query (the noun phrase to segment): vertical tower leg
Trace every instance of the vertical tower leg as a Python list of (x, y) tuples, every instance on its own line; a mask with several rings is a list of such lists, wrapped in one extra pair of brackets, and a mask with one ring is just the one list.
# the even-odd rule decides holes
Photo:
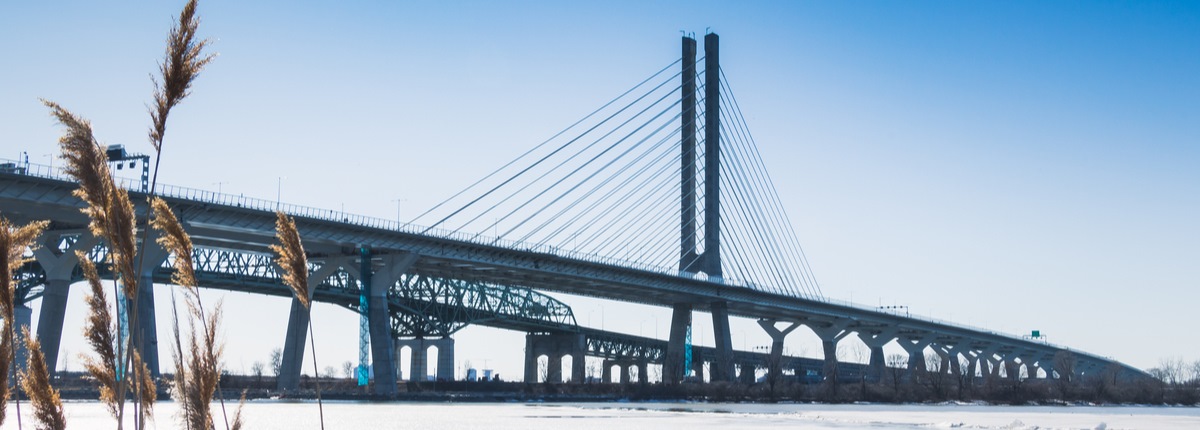
[[(368, 325), (370, 340), (372, 364), (375, 382), (374, 389), (376, 394), (392, 396), (397, 393), (397, 379), (396, 371), (398, 362), (393, 353), (396, 349), (391, 329), (387, 295), (391, 288), (417, 259), (416, 254), (387, 255), (381, 256), (382, 266), (378, 273), (372, 273), (372, 255), (369, 249), (364, 247), (360, 252), (360, 279), (369, 288), (368, 309)], [(439, 350), (439, 358), (443, 354)]]
[(144, 363), (154, 377), (160, 376), (159, 365), (157, 330), (153, 284), (153, 278), (149, 275), (144, 275), (139, 284), (138, 301), (137, 305), (138, 327), (131, 331), (134, 344), (138, 347)]
[(848, 319), (831, 322), (828, 326), (810, 326), (810, 329), (821, 339), (824, 355), (823, 373), (827, 381), (835, 383), (839, 380), (839, 360), (837, 356), (837, 343), (852, 332), (845, 330), (849, 323)]
[(552, 383), (563, 383), (562, 374), (562, 360), (563, 356), (560, 351), (555, 351), (548, 355), (548, 375), (547, 382)]
[(305, 346), (309, 316), (308, 311), (297, 298), (292, 298), (281, 364), (277, 384), (280, 391), (294, 390), (299, 388), (299, 382)]
[(581, 334), (577, 335), (569, 335), (571, 338), (571, 349), (570, 353), (572, 357), (571, 382), (579, 384), (585, 382), (586, 378), (586, 339), (584, 335)]
[(416, 382), (423, 382), (427, 380), (428, 372), (428, 345), (424, 338), (417, 338), (412, 341), (411, 355), (410, 360), (410, 380)]
[(732, 382), (734, 378), (734, 365), (732, 357), (732, 343), (729, 325), (728, 306), (727, 302), (715, 302), (711, 304), (716, 352), (716, 360), (712, 368), (712, 381)]
[(437, 341), (438, 351), (437, 374), (437, 380), (451, 381), (455, 381), (455, 371), (454, 367), (455, 359), (455, 343), (453, 338), (446, 337)]
[(678, 383), (682, 381), (686, 373), (685, 357), (687, 345), (688, 332), (691, 324), (692, 304), (676, 304), (673, 308), (673, 313), (667, 352), (664, 367), (664, 381), (668, 383)]
[[(14, 361), (15, 361), (17, 370), (26, 371), (27, 363), (28, 351), (25, 345), (24, 331), (30, 329), (32, 309), (22, 303), (15, 303), (14, 310), (14, 318), (16, 334), (13, 340), (16, 344)], [(12, 369), (5, 369), (1, 371), (9, 371)]]
[(48, 279), (43, 294), (38, 326), (37, 331), (38, 338), (42, 345), (43, 352), (50, 375), (53, 377), (56, 372), (65, 314), (69, 291), (70, 279)]
[(535, 335), (531, 334), (527, 334), (526, 338), (524, 380), (525, 383), (538, 383), (538, 377), (537, 372), (538, 370), (538, 359), (539, 355), (536, 346)]
[[(280, 391), (294, 390), (299, 388), (299, 384), (308, 327), (310, 320), (309, 309), (305, 308), (297, 298), (293, 296), (283, 350), (283, 355), (277, 385)], [(308, 278), (308, 286), (310, 305), (313, 292), (321, 282), (343, 265), (336, 261), (326, 261), (319, 270), (312, 272)]]

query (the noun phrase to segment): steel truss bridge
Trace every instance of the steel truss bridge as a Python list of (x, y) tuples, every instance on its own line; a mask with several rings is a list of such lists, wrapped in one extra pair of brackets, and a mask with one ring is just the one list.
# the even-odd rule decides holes
[[(270, 256), (277, 210), (293, 215), (310, 257), (314, 300), (338, 304), (363, 314), (361, 337), (368, 338), (378, 391), (395, 392), (395, 339), (447, 337), (470, 323), (528, 332), (526, 367), (541, 354), (554, 360), (584, 354), (635, 365), (662, 363), (664, 382), (680, 382), (697, 363), (708, 363), (714, 380), (753, 376), (751, 363), (782, 363), (783, 337), (802, 324), (823, 340), (824, 359), (816, 362), (826, 374), (863, 372), (878, 379), (884, 368), (883, 346), (894, 343), (907, 350), (909, 370), (924, 370), (926, 354), (932, 352), (955, 368), (966, 362), (972, 375), (992, 377), (1074, 377), (1110, 373), (1124, 377), (1142, 377), (1145, 373), (1110, 359), (1042, 342), (937, 320), (901, 315), (824, 298), (812, 275), (719, 65), (716, 34), (705, 35), (705, 58), (696, 60), (696, 39), (684, 37), (682, 58), (548, 141), (419, 217), (425, 226), (160, 184), (154, 190), (170, 204), (195, 243), (197, 268), (203, 287), (285, 296)], [(41, 271), (31, 266), (19, 283), (27, 301), (41, 296), (42, 308), (38, 329), (50, 363), (55, 363), (68, 285), (76, 278), (72, 250), (85, 250), (95, 261), (103, 261), (103, 245), (81, 233), (87, 225), (71, 179), (51, 169), (27, 163), (9, 163), (0, 168), (0, 213), (13, 221), (52, 220), (42, 247), (33, 252)], [(666, 342), (578, 327), (568, 306), (545, 294), (554, 292), (673, 308), (670, 338)], [(294, 299), (284, 349), (280, 388), (294, 388), (298, 382), (307, 316)], [(774, 339), (770, 355), (733, 351), (728, 322), (730, 315), (756, 319)], [(694, 348), (690, 342), (691, 313), (696, 307), (712, 313), (716, 347)], [(851, 334), (858, 336), (872, 353), (866, 366), (837, 363), (837, 343)], [(138, 312), (148, 338), (147, 362), (157, 363), (152, 288), (142, 290)], [(146, 250), (156, 267), (142, 277), (169, 283), (169, 256), (153, 245)], [(145, 182), (124, 182), (136, 203), (145, 203)], [(678, 64), (683, 70), (665, 78), (661, 75)], [(500, 222), (515, 226), (499, 232)], [(677, 196), (657, 194), (675, 189)], [(497, 231), (493, 238), (479, 231)]]

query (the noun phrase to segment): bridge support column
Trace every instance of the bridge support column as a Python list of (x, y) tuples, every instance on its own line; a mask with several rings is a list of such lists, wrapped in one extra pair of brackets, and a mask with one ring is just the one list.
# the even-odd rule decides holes
[(840, 320), (831, 323), (826, 326), (809, 326), (810, 330), (822, 341), (824, 356), (823, 374), (827, 381), (835, 383), (839, 380), (839, 361), (837, 355), (837, 343), (853, 332), (846, 329), (850, 322), (849, 320)]
[(59, 349), (61, 342), (62, 332), (70, 285), (70, 279), (53, 279), (47, 278), (41, 304), (37, 334), (42, 346), (47, 367), (52, 378), (56, 374)]
[(534, 338), (535, 334), (527, 334), (525, 352), (525, 362), (523, 379), (525, 383), (538, 383), (538, 358), (540, 355), (538, 350), (535, 346)]
[(632, 371), (634, 366), (627, 363), (623, 363), (619, 365), (621, 370), (619, 380), (620, 384), (629, 384), (632, 379)]
[(907, 367), (910, 374), (920, 370), (928, 371), (925, 361), (925, 348), (929, 346), (933, 341), (934, 335), (931, 333), (921, 337), (909, 337), (898, 343), (908, 354), (908, 362)]
[(681, 383), (686, 375), (688, 365), (686, 362), (691, 344), (690, 339), (690, 331), (692, 315), (692, 304), (676, 304), (673, 308), (673, 312), (667, 351), (664, 366), (664, 383)]
[(437, 372), (436, 378), (440, 381), (452, 381), (456, 380), (455, 369), (455, 340), (449, 337), (445, 337), (434, 342), (438, 349)]
[[(27, 364), (28, 350), (24, 346), (24, 330), (30, 329), (32, 309), (27, 306), (23, 303), (14, 303), (14, 319), (16, 334), (15, 332), (14, 343), (19, 346), (15, 349), (14, 360), (16, 364), (16, 370), (22, 371), (26, 370)], [(12, 368), (1, 370), (11, 372)], [(10, 375), (11, 378), (16, 375)]]
[(156, 378), (160, 376), (159, 368), (157, 328), (154, 301), (153, 278), (148, 274), (140, 279), (139, 286), (137, 309), (138, 324), (130, 332), (133, 343), (142, 356), (143, 361), (152, 375)]
[(739, 365), (739, 373), (738, 377), (740, 382), (747, 385), (752, 384), (756, 382), (756, 368), (754, 364), (748, 362), (744, 362)]
[(638, 372), (639, 383), (644, 385), (649, 383), (648, 363), (644, 361), (639, 361), (636, 365)]
[(1021, 364), (1018, 362), (1016, 357), (1009, 356), (1004, 361), (1005, 373), (1006, 379), (1014, 380), (1015, 381), (1020, 379), (1020, 372)]
[(553, 353), (548, 356), (548, 374), (546, 383), (564, 383), (562, 375), (562, 360), (563, 356), (559, 353)]
[(570, 382), (578, 384), (585, 383), (587, 379), (586, 370), (586, 356), (582, 349), (575, 349), (572, 353), (571, 381)]
[(867, 381), (877, 383), (881, 381), (885, 373), (886, 365), (886, 358), (882, 347), (895, 339), (894, 329), (885, 329), (873, 333), (869, 333), (862, 331), (858, 332), (859, 339), (869, 348), (869, 356), (868, 367), (866, 377)]
[[(58, 252), (58, 245), (61, 235), (45, 231), (42, 246), (34, 249), (34, 256), (45, 272), (46, 282), (41, 304), (37, 334), (50, 376), (53, 377), (56, 373), (65, 314), (73, 272), (79, 263), (75, 251), (88, 251), (95, 247), (99, 240), (87, 233), (82, 233), (76, 242), (64, 252)], [(25, 346), (22, 344), (18, 346), (22, 352)]]
[(569, 354), (572, 358), (572, 364), (570, 374), (573, 383), (583, 383), (586, 378), (586, 337), (581, 334), (530, 334), (526, 338), (526, 373), (524, 378), (527, 383), (535, 383), (538, 379), (537, 373), (538, 369), (537, 360), (542, 354), (548, 356), (547, 382), (563, 383), (562, 366), (562, 357)]
[(409, 380), (416, 382), (423, 382), (428, 380), (428, 346), (423, 338), (416, 338), (410, 344), (410, 359)]
[(772, 340), (770, 355), (767, 365), (768, 369), (768, 379), (771, 381), (779, 381), (782, 376), (782, 364), (783, 347), (784, 341), (787, 335), (800, 326), (800, 324), (795, 322), (789, 322), (790, 325), (781, 330), (776, 327), (777, 320), (759, 319), (758, 323), (768, 334)]
[(612, 374), (611, 369), (614, 363), (608, 359), (602, 361), (601, 378), (601, 383), (611, 383)]
[[(391, 328), (387, 294), (405, 271), (409, 269), (417, 260), (417, 254), (406, 253), (397, 255), (381, 255), (383, 266), (375, 273), (359, 273), (360, 281), (366, 279), (369, 290), (369, 298), (367, 311), (375, 394), (390, 396), (397, 394), (397, 363), (394, 358), (396, 350)], [(363, 248), (359, 258), (368, 261), (360, 261), (361, 270), (373, 270), (372, 257), (369, 249)], [(443, 354), (439, 349), (439, 362)]]
[(140, 250), (143, 254), (142, 259), (142, 272), (138, 283), (137, 316), (138, 320), (137, 327), (133, 327), (130, 333), (134, 347), (140, 351), (143, 361), (152, 375), (156, 378), (160, 376), (157, 329), (155, 308), (153, 276), (155, 270), (166, 260), (170, 253), (154, 241), (159, 235), (154, 231), (146, 237), (149, 244), (144, 243)]
[(937, 347), (943, 359), (949, 362), (943, 364), (943, 367), (948, 373), (957, 377), (962, 375), (962, 371), (960, 359), (960, 347), (954, 344), (944, 344)]
[(294, 390), (299, 388), (299, 381), (306, 340), (307, 328), (309, 321), (309, 312), (297, 299), (292, 298), (288, 323), (280, 369), (277, 384), (280, 391)]
[[(307, 331), (310, 320), (310, 309), (305, 308), (297, 298), (293, 297), (289, 313), (289, 317), (280, 369), (277, 382), (277, 388), (282, 391), (298, 390), (306, 342)], [(342, 266), (338, 261), (326, 261), (320, 268), (309, 275), (308, 280), (308, 286), (310, 305), (312, 296), (318, 285)], [(353, 264), (346, 264), (345, 267), (353, 267)], [(283, 270), (277, 267), (276, 270)]]
[(1038, 379), (1038, 373), (1039, 367), (1037, 363), (1031, 362), (1027, 362), (1029, 363), (1025, 363), (1025, 368), (1027, 375), (1027, 379)]
[(712, 313), (716, 354), (715, 361), (711, 367), (711, 381), (732, 382), (735, 376), (734, 371), (734, 364), (732, 358), (732, 343), (729, 325), (728, 304), (722, 301), (712, 303), (710, 307)]

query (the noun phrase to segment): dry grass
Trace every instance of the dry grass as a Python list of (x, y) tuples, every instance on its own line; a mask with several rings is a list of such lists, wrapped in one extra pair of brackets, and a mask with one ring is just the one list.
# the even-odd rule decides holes
[(109, 259), (121, 277), (124, 293), (134, 299), (138, 290), (138, 277), (135, 270), (136, 250), (136, 215), (127, 191), (115, 185), (109, 168), (105, 150), (98, 142), (93, 135), (90, 123), (52, 101), (42, 101), (50, 109), (52, 116), (67, 130), (59, 141), (62, 157), (66, 162), (65, 172), (81, 185), (73, 193), (88, 205), (81, 211), (90, 218), (89, 229), (92, 234), (105, 240), (110, 250)]
[(213, 429), (213, 417), (211, 402), (218, 387), (220, 376), (219, 371), (223, 348), (213, 334), (217, 332), (221, 315), (221, 308), (218, 304), (208, 319), (203, 321), (203, 332), (199, 332), (192, 326), (186, 356), (177, 359), (176, 375), (173, 381), (180, 407), (180, 415), (189, 429)]
[(27, 363), (27, 370), (21, 374), (20, 378), (23, 389), (28, 396), (33, 407), (36, 428), (40, 430), (60, 430), (66, 428), (66, 421), (62, 403), (59, 397), (59, 392), (50, 385), (48, 372), (40, 346), (40, 342), (31, 336), (27, 328), (23, 328), (23, 335), (29, 353)]
[(123, 402), (117, 398), (117, 372), (116, 368), (117, 354), (114, 348), (116, 341), (116, 330), (105, 293), (95, 266), (85, 254), (77, 252), (78, 261), (90, 288), (89, 293), (85, 298), (89, 310), (83, 333), (91, 349), (99, 357), (82, 356), (85, 369), (96, 380), (100, 395), (99, 400), (105, 404), (110, 414), (115, 418), (119, 418)]
[(0, 315), (3, 319), (2, 330), (0, 334), (0, 425), (5, 420), (9, 390), (8, 371), (14, 364), (14, 328), (13, 324), (15, 305), (15, 286), (13, 282), (13, 272), (26, 261), (24, 255), (26, 249), (34, 245), (34, 241), (38, 238), (49, 223), (45, 221), (36, 222), (17, 227), (0, 215), (0, 277)]
[(275, 261), (283, 271), (282, 276), (283, 282), (291, 288), (295, 296), (307, 310), (310, 306), (310, 294), (308, 284), (308, 269), (307, 258), (297, 229), (294, 220), (282, 212), (277, 212), (276, 231), (279, 244), (269, 246), (276, 255)]
[[(295, 296), (309, 313), (308, 329), (313, 360), (314, 375), (320, 375), (316, 361), (315, 340), (313, 334), (310, 302), (312, 293), (309, 289), (307, 258), (294, 219), (277, 210), (276, 233), (279, 244), (270, 246), (276, 255), (275, 261), (282, 270), (282, 278), (285, 284), (291, 288)], [(314, 381), (320, 417), (321, 428), (324, 429), (323, 408), (319, 383)]]
[(153, 227), (163, 234), (156, 240), (165, 249), (175, 255), (173, 265), (175, 272), (172, 276), (172, 284), (184, 286), (186, 290), (194, 294), (199, 294), (195, 291), (198, 284), (194, 273), (193, 248), (190, 238), (177, 218), (166, 202), (159, 198), (155, 198), (150, 202), (155, 217), (151, 222)]
[(133, 350), (131, 360), (132, 368), (136, 370), (130, 374), (132, 377), (129, 383), (136, 386), (134, 392), (138, 397), (141, 407), (138, 408), (139, 417), (137, 424), (139, 430), (144, 429), (148, 421), (153, 418), (153, 407), (157, 399), (157, 389), (152, 377), (149, 369), (142, 359), (141, 355), (137, 350)]
[(191, 84), (201, 71), (215, 56), (202, 53), (209, 40), (196, 40), (196, 34), (199, 24), (199, 18), (196, 14), (197, 0), (190, 0), (180, 13), (178, 22), (172, 29), (168, 37), (165, 61), (160, 63), (161, 81), (157, 80), (154, 96), (155, 103), (150, 112), (152, 121), (149, 136), (151, 142), (157, 152), (161, 152), (161, 147), (166, 128), (166, 123), (170, 110), (188, 96)]

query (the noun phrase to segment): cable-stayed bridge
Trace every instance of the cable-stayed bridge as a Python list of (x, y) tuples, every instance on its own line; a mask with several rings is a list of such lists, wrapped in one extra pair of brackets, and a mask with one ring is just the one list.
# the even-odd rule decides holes
[[(704, 38), (704, 56), (697, 58), (697, 40), (685, 36), (681, 58), (535, 147), (407, 223), (157, 184), (154, 192), (167, 200), (194, 239), (203, 287), (284, 295), (267, 246), (274, 242), (274, 210), (294, 215), (310, 256), (314, 299), (343, 305), (362, 314), (360, 362), (373, 362), (377, 392), (394, 393), (397, 347), (413, 347), (413, 369), (423, 369), (425, 347), (438, 346), (440, 361), (453, 359), (451, 334), (468, 324), (482, 324), (527, 332), (525, 380), (536, 381), (536, 360), (543, 355), (550, 360), (550, 380), (559, 380), (555, 365), (565, 356), (574, 357), (571, 381), (583, 381), (583, 356), (598, 356), (625, 367), (662, 363), (665, 382), (679, 382), (707, 362), (713, 380), (751, 379), (759, 365), (781, 372), (783, 337), (802, 324), (822, 340), (824, 356), (819, 365), (827, 377), (856, 370), (837, 361), (837, 344), (855, 334), (870, 348), (870, 360), (860, 370), (877, 379), (884, 369), (883, 346), (894, 343), (908, 352), (908, 369), (922, 372), (930, 352), (950, 364), (942, 369), (987, 377), (1064, 377), (1112, 372), (1137, 376), (1142, 373), (1112, 360), (1042, 342), (941, 321), (906, 316), (825, 299), (808, 263), (719, 63), (718, 37), (711, 33)], [(75, 277), (73, 250), (83, 250), (102, 262), (104, 245), (87, 235), (72, 181), (49, 169), (17, 161), (0, 171), (0, 213), (17, 221), (48, 219), (53, 223), (25, 278), (26, 300), (43, 299), (38, 331), (53, 364), (61, 334), (67, 289)], [(555, 292), (668, 307), (674, 312), (666, 344), (578, 327), (568, 307), (547, 295)], [(285, 338), (281, 389), (298, 385), (307, 315), (294, 300)], [(771, 354), (765, 356), (733, 351), (729, 316), (756, 318), (773, 339)], [(147, 343), (146, 360), (157, 366), (152, 287), (139, 292), (139, 317)], [(691, 344), (692, 313), (696, 308), (712, 313), (716, 347), (699, 349)], [(170, 256), (150, 245), (145, 279), (167, 283)], [(128, 182), (135, 201), (145, 201), (146, 181)]]

